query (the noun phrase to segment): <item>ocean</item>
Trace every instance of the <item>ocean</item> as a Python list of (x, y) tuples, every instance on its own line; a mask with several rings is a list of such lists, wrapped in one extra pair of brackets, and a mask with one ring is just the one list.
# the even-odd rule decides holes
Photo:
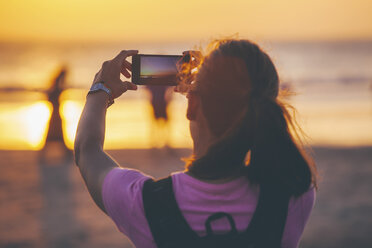
[[(0, 43), (0, 149), (11, 150), (38, 150), (43, 147), (48, 123), (52, 108), (41, 91), (47, 89), (56, 71), (63, 65), (68, 68), (67, 83), (69, 87), (62, 95), (60, 112), (62, 117), (65, 143), (72, 148), (77, 122), (82, 109), (86, 93), (96, 72), (100, 69), (102, 62), (113, 57), (122, 49), (138, 49), (142, 53), (180, 54), (185, 50), (189, 50), (200, 45), (196, 43), (158, 43), (154, 44), (144, 43), (135, 44), (117, 43), (86, 44), (80, 43), (57, 44), (45, 43)], [(338, 42), (271, 42), (267, 41), (260, 44), (273, 59), (278, 70), (282, 83), (297, 93), (287, 100), (297, 109), (296, 119), (307, 135), (306, 142), (311, 145), (324, 146), (372, 146), (372, 41)], [(141, 85), (138, 91), (126, 93), (108, 110), (105, 148), (112, 149), (137, 148), (149, 148), (154, 146), (153, 125), (148, 93)], [(170, 118), (168, 129), (169, 135), (168, 142), (171, 147), (191, 147), (191, 141), (188, 130), (188, 124), (185, 117), (186, 101), (183, 95), (173, 94), (168, 110)]]

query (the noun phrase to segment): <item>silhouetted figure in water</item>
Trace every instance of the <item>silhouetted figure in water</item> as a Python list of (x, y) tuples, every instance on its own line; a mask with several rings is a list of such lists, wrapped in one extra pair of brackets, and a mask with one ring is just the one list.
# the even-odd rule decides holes
[(170, 130), (169, 129), (168, 120), (167, 107), (171, 97), (169, 89), (169, 86), (157, 85), (148, 85), (146, 87), (149, 92), (152, 98), (150, 99), (152, 107), (154, 120), (151, 131), (151, 142), (153, 147), (168, 147), (168, 139)]
[[(60, 107), (59, 99), (61, 94), (65, 88), (65, 80), (67, 72), (66, 67), (62, 67), (53, 78), (52, 83), (50, 87), (46, 92), (48, 99), (48, 101), (52, 104), (53, 108), (51, 116), (48, 127), (48, 131), (45, 144), (41, 152), (40, 157), (41, 161), (45, 162), (45, 156), (51, 153), (56, 153), (56, 148), (58, 148), (53, 145), (58, 145), (59, 150), (62, 150), (64, 159), (69, 159), (71, 156), (71, 150), (68, 149), (64, 142), (63, 135), (62, 125), (62, 121), (61, 116), (59, 111)], [(49, 150), (49, 147), (53, 144), (52, 149)]]

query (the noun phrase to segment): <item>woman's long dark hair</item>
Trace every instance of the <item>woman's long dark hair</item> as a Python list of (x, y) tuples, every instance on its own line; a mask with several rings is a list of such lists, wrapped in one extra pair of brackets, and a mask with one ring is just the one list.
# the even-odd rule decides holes
[[(291, 195), (298, 196), (307, 191), (311, 185), (316, 186), (316, 167), (307, 157), (302, 147), (295, 141), (291, 131), (294, 123), (285, 105), (278, 99), (279, 87), (279, 79), (276, 69), (269, 56), (255, 44), (247, 40), (223, 40), (214, 43), (214, 47), (211, 53), (206, 57), (200, 68), (200, 72), (195, 83), (195, 93), (200, 96), (202, 108), (211, 132), (218, 138), (218, 142), (211, 146), (203, 157), (189, 162), (186, 167), (191, 173), (201, 179), (220, 179), (237, 173), (242, 173), (246, 175), (250, 182), (261, 185), (271, 185), (285, 191)], [(203, 73), (216, 76), (214, 80), (202, 81)], [(250, 155), (249, 163), (245, 165), (247, 154)], [(222, 66), (218, 65), (221, 60)]]

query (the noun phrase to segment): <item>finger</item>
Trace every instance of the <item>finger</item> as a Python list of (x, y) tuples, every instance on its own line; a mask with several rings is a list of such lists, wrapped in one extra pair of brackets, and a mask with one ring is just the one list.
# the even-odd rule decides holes
[(123, 66), (127, 69), (129, 69), (129, 71), (132, 71), (132, 65), (129, 61), (125, 60), (124, 59)]
[(129, 90), (137, 90), (138, 86), (137, 88), (137, 85), (136, 85), (131, 82), (126, 81), (122, 83), (126, 85), (126, 89)]
[(138, 53), (138, 50), (123, 50), (112, 60), (116, 61), (120, 61), (121, 62), (126, 58), (130, 56), (132, 56)]
[(122, 69), (121, 67), (121, 72), (125, 77), (130, 78), (131, 76), (131, 74), (126, 70), (127, 69), (123, 67)]

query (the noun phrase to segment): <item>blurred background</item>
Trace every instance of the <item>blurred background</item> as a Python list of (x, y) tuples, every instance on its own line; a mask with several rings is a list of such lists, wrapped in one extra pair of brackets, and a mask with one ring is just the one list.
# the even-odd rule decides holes
[[(246, 38), (258, 42), (272, 57), (278, 69), (283, 87), (297, 92), (287, 100), (298, 109), (297, 120), (308, 136), (307, 141), (320, 172), (320, 181), (316, 204), (299, 247), (372, 247), (372, 146), (372, 2), (368, 0), (319, 0), (309, 1), (281, 0), (181, 1), (161, 0), (157, 1), (91, 0), (0, 0), (0, 247), (132, 247), (129, 241), (120, 234), (112, 222), (94, 205), (72, 160), (72, 148), (77, 124), (87, 92), (95, 74), (105, 60), (112, 58), (122, 49), (137, 49), (142, 53), (181, 54), (185, 50), (206, 46), (212, 39), (230, 37)], [(139, 169), (159, 178), (184, 167), (180, 158), (191, 154), (191, 141), (185, 116), (186, 100), (184, 96), (172, 93), (172, 89), (154, 89), (141, 86), (138, 91), (126, 93), (108, 110), (105, 148), (121, 165)]]

